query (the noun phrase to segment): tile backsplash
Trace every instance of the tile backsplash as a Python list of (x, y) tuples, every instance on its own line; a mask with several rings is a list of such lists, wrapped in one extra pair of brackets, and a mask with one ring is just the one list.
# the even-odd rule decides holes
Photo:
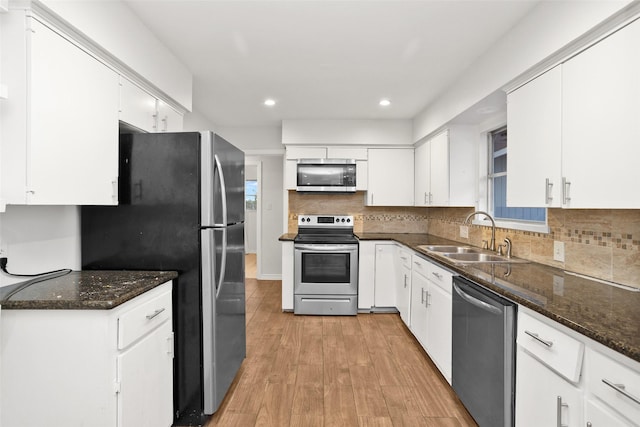
[[(563, 209), (548, 209), (549, 234), (500, 228), (496, 228), (496, 243), (501, 243), (507, 236), (513, 241), (512, 252), (517, 257), (610, 281), (640, 288), (640, 210), (599, 209), (595, 210)], [(354, 228), (356, 232), (383, 233), (427, 233), (474, 246), (482, 247), (482, 240), (490, 240), (491, 228), (486, 226), (469, 225), (469, 238), (460, 238), (459, 229), (467, 215), (472, 212), (473, 208), (370, 207), (364, 205), (364, 193), (332, 195), (317, 195), (301, 194), (289, 191), (288, 232), (293, 233), (297, 231), (297, 214), (346, 214), (354, 216)], [(565, 262), (553, 261), (553, 241), (565, 242)]]

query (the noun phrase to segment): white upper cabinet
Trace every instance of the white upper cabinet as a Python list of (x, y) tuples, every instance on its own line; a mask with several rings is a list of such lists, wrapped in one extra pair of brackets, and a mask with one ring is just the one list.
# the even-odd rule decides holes
[(102, 205), (117, 204), (118, 148), (118, 74), (38, 19), (21, 10), (2, 15), (2, 75), (11, 95), (9, 99), (3, 102), (2, 115), (2, 197), (7, 204), (68, 205)]
[(414, 152), (413, 148), (377, 148), (368, 150), (368, 185), (366, 199), (366, 206), (413, 206), (414, 190)]
[(640, 51), (640, 21), (635, 21), (563, 64), (562, 89), (562, 145), (563, 175), (566, 181), (565, 206), (575, 208), (640, 208), (640, 193), (633, 186), (640, 181), (640, 169), (637, 162), (640, 157)]
[(156, 98), (133, 83), (124, 77), (120, 77), (120, 114), (119, 119), (124, 122), (137, 128), (147, 132), (156, 132)]
[(431, 167), (430, 160), (430, 153), (431, 141), (428, 140), (423, 142), (415, 148), (414, 155), (414, 169), (415, 173), (414, 192), (414, 202), (415, 206), (429, 206), (430, 204), (431, 185), (430, 178), (430, 171)]
[(163, 101), (157, 98), (122, 76), (120, 76), (120, 112), (119, 119), (124, 122), (146, 132), (177, 132), (183, 130), (183, 116), (170, 106)]
[(415, 206), (473, 206), (475, 202), (477, 150), (478, 143), (474, 135), (478, 133), (471, 128), (460, 126), (455, 126), (440, 133), (419, 145), (415, 149), (415, 192), (414, 196)]
[(561, 111), (562, 105), (561, 94), (562, 74), (561, 67), (557, 66), (544, 74), (509, 94), (507, 103), (508, 123), (508, 158), (507, 205), (512, 206), (558, 207), (562, 205), (561, 155), (562, 151), (561, 140)]
[(509, 138), (507, 202), (509, 206), (584, 208), (640, 208), (640, 193), (632, 190), (633, 183), (640, 182), (640, 170), (637, 166), (637, 160), (640, 156), (640, 121), (637, 116), (640, 109), (640, 21), (635, 21), (518, 89), (508, 94), (508, 126)]
[(163, 101), (159, 99), (157, 101), (157, 132), (179, 132), (183, 130), (183, 115), (174, 109)]

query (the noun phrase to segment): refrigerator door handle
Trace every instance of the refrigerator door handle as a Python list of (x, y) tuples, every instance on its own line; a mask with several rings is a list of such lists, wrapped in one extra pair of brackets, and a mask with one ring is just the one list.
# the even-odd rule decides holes
[(214, 224), (215, 227), (223, 227), (227, 225), (227, 195), (225, 182), (223, 170), (218, 155), (214, 155), (216, 170), (220, 178), (221, 195), (222, 213), (222, 224)]
[(226, 267), (227, 245), (227, 228), (223, 228), (219, 229), (222, 233), (222, 249), (220, 270), (220, 274), (218, 282), (216, 289), (216, 299), (218, 298), (222, 288), (224, 281), (226, 273)]

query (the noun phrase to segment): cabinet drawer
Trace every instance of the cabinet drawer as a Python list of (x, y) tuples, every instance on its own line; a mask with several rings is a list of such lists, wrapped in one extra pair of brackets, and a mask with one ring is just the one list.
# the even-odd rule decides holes
[(632, 369), (594, 350), (587, 349), (585, 373), (588, 390), (608, 404), (624, 416), (632, 420), (640, 420), (640, 372)]
[(157, 296), (150, 300), (142, 303), (123, 313), (118, 318), (118, 349), (123, 349), (125, 348), (167, 320), (171, 319), (172, 309), (171, 291), (166, 292)]
[(416, 255), (412, 255), (412, 270), (422, 275), (423, 277), (428, 278), (430, 265), (430, 262)]
[(520, 311), (518, 318), (518, 326), (517, 343), (542, 362), (574, 384), (579, 381), (584, 351), (584, 344), (570, 336), (553, 327), (534, 318)]
[(452, 291), (452, 285), (453, 273), (433, 263), (428, 263), (428, 273), (427, 277), (429, 281), (430, 281), (442, 289), (450, 295)]
[(411, 270), (412, 266), (412, 254), (410, 251), (400, 248), (399, 248), (397, 253), (398, 255), (399, 265), (408, 269)]

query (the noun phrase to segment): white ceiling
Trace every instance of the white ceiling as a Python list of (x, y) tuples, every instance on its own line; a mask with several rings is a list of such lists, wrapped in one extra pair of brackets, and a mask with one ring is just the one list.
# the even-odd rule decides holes
[[(147, 0), (127, 0), (127, 4), (158, 38), (190, 69), (194, 76), (194, 108), (218, 126), (275, 126), (285, 119), (411, 119), (452, 84), (470, 65), (539, 2), (530, 0), (425, 0), (421, 1), (383, 0), (291, 0), (287, 1)], [(275, 107), (267, 108), (262, 104), (267, 97), (277, 100)], [(377, 104), (381, 98), (389, 98), (392, 104), (384, 109)]]

